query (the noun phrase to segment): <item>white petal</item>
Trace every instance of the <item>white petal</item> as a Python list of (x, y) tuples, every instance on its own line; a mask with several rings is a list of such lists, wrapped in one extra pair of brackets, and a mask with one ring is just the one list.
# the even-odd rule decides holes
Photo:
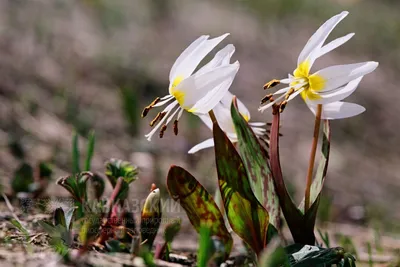
[(232, 44), (228, 44), (227, 46), (222, 49), (218, 52), (216, 54), (213, 59), (196, 72), (197, 76), (205, 73), (213, 69), (223, 65), (227, 65), (230, 63), (230, 59), (232, 56), (235, 50), (235, 48)]
[(193, 72), (204, 57), (212, 50), (225, 38), (230, 34), (227, 33), (216, 38), (208, 40), (208, 36), (203, 36), (199, 38), (186, 49), (177, 60), (173, 66), (170, 73), (170, 82), (172, 83), (176, 77), (182, 77), (183, 79), (189, 77)]
[(249, 122), (249, 125), (252, 126), (257, 127), (264, 126), (267, 124), (263, 122)]
[[(323, 110), (322, 111), (322, 119), (332, 120), (335, 119), (340, 119), (352, 117), (360, 114), (365, 111), (365, 108), (359, 105), (354, 103), (342, 102), (338, 101), (338, 102), (329, 103), (322, 106)], [(308, 106), (314, 114), (315, 115), (316, 113), (317, 105), (315, 105), (307, 103)]]
[(318, 52), (315, 56), (315, 59), (320, 57), (333, 50), (342, 45), (352, 38), (354, 35), (354, 33), (351, 33), (339, 38), (338, 38), (323, 46)]
[(321, 70), (312, 75), (318, 75), (322, 77), (324, 82), (323, 86), (322, 91), (327, 91), (335, 89), (344, 85), (352, 81), (373, 71), (377, 68), (378, 64), (379, 63), (370, 61), (370, 62), (357, 63), (353, 64), (341, 65), (332, 66)]
[(312, 54), (319, 50), (329, 35), (339, 22), (343, 19), (348, 15), (348, 11), (344, 11), (337, 15), (336, 15), (325, 22), (311, 37), (301, 52), (298, 58), (298, 66), (307, 59), (310, 59), (310, 68), (313, 62), (313, 58)]
[(208, 114), (203, 114), (205, 115), (200, 114), (200, 115), (197, 116), (204, 122), (202, 123), (205, 123), (208, 128), (212, 130), (213, 126), (213, 123)]
[(346, 85), (342, 87), (337, 88), (337, 89), (325, 92), (322, 92), (318, 94), (320, 98), (321, 99), (313, 100), (309, 100), (307, 101), (311, 101), (315, 104), (325, 104), (343, 100), (344, 99), (349, 96), (355, 91), (363, 77), (363, 76), (360, 77), (350, 82)]
[(176, 60), (174, 64), (171, 69), (169, 77), (170, 81), (172, 81), (176, 75), (177, 70), (182, 63), (188, 60), (188, 58), (200, 48), (206, 42), (209, 37), (209, 35), (204, 35), (202, 36), (201, 36), (190, 44), (181, 54)]
[(261, 136), (265, 134), (266, 130), (267, 129), (255, 127), (252, 127), (253, 132), (257, 135), (255, 136)]
[[(234, 95), (230, 92), (228, 91), (225, 95), (221, 100), (221, 104), (230, 111)], [(238, 98), (235, 99), (237, 99), (238, 111), (250, 121), (251, 115), (249, 111), (242, 101)]]
[(185, 95), (183, 106), (192, 112), (199, 114), (205, 114), (215, 107), (221, 100), (229, 89), (229, 88), (232, 83), (239, 68), (239, 62), (235, 62), (235, 63), (217, 68), (199, 76), (195, 74), (182, 82), (176, 89), (184, 93)]
[(212, 147), (214, 146), (214, 142), (213, 138), (210, 138), (198, 144), (191, 148), (188, 152), (189, 154), (193, 154), (199, 151), (200, 150), (207, 148)]
[(228, 135), (230, 134), (236, 136), (236, 133), (233, 121), (230, 110), (231, 109), (226, 107), (221, 104), (217, 104), (214, 108), (213, 110), (218, 123), (222, 130)]
[[(251, 116), (250, 112), (244, 104), (244, 103), (237, 98), (237, 104), (239, 113), (246, 118), (246, 119), (248, 122), (251, 118)], [(230, 112), (230, 105), (229, 107), (229, 114)]]

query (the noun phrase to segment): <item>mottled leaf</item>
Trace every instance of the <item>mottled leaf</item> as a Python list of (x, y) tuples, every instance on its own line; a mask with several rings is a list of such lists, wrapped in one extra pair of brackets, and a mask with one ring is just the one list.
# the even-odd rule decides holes
[[(270, 165), (274, 180), (275, 187), (279, 200), (280, 206), (294, 240), (297, 243), (314, 245), (315, 241), (314, 230), (314, 225), (308, 224), (306, 223), (306, 219), (301, 211), (296, 206), (292, 200), (288, 192), (284, 182), (280, 163), (279, 150), (279, 135), (280, 113), (274, 106), (273, 119), (271, 128), (270, 143)], [(312, 221), (311, 217), (308, 221)]]
[[(322, 139), (321, 154), (317, 171), (311, 186), (310, 191), (310, 203), (315, 203), (313, 202), (318, 201), (316, 208), (318, 208), (319, 200), (321, 191), (324, 183), (327, 171), (330, 151), (330, 125), (328, 120), (324, 120), (323, 127), (323, 134)], [(304, 198), (298, 208), (304, 213)]]
[(277, 227), (280, 225), (280, 213), (279, 200), (275, 190), (274, 183), (269, 165), (269, 159), (266, 150), (263, 148), (258, 139), (247, 122), (239, 112), (237, 106), (237, 100), (235, 96), (231, 108), (231, 113), (238, 138), (238, 151), (243, 161), (246, 171), (248, 175), (250, 184), (255, 196), (268, 212), (269, 213), (270, 223)]
[(232, 248), (233, 241), (231, 236), (225, 226), (224, 219), (213, 198), (199, 182), (188, 172), (182, 168), (177, 166), (172, 166), (169, 171), (167, 179), (167, 185), (170, 195), (175, 201), (179, 201), (180, 204), (185, 210), (191, 223), (198, 233), (200, 230), (201, 226), (209, 227), (211, 232), (211, 236), (218, 236), (225, 246), (226, 253), (225, 257), (227, 258)]
[(256, 254), (260, 253), (266, 245), (267, 241), (267, 231), (269, 223), (269, 217), (268, 213), (254, 195), (243, 163), (234, 146), (216, 122), (214, 123), (213, 130), (215, 146), (215, 153), (218, 177), (219, 185), (226, 213), (230, 224), (234, 232), (240, 236), (245, 242), (249, 244)]

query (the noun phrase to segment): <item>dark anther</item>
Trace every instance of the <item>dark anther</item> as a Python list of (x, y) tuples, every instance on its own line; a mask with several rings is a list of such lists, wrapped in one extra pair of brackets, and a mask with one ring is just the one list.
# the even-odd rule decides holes
[(144, 108), (144, 110), (142, 112), (141, 117), (144, 118), (153, 107), (155, 105), (160, 101), (160, 97), (157, 97), (154, 101), (153, 99), (153, 103), (152, 101), (151, 104)]
[(150, 122), (150, 126), (153, 127), (154, 124), (159, 120), (161, 116), (161, 112), (159, 112), (154, 119)]
[(160, 101), (160, 97), (156, 97), (154, 101), (153, 99), (153, 101), (149, 106), (153, 107), (155, 105)]
[(149, 107), (145, 107), (142, 112), (141, 117), (143, 118), (147, 115), (151, 108), (152, 107), (147, 106)]
[(267, 102), (272, 99), (273, 95), (271, 94), (266, 95), (263, 99), (262, 97), (261, 104), (265, 104), (263, 103)]
[(280, 84), (280, 81), (276, 79), (274, 79), (270, 81), (264, 85), (264, 90), (267, 89), (274, 87), (275, 87), (275, 86)]
[(288, 102), (285, 100), (283, 101), (282, 102), (279, 106), (279, 112), (282, 113), (286, 106)]
[(173, 126), (173, 130), (175, 135), (178, 135), (178, 120), (175, 120)]
[(165, 130), (166, 132), (167, 126), (165, 123), (164, 125), (162, 125), (159, 136), (161, 138), (163, 138), (164, 134)]

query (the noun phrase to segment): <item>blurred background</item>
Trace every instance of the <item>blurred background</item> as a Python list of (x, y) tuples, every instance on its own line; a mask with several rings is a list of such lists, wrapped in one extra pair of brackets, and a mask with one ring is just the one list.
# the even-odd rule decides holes
[[(140, 178), (134, 186), (138, 194), (147, 192), (153, 182), (164, 189), (167, 170), (171, 164), (184, 166), (212, 191), (216, 184), (216, 175), (213, 150), (209, 149), (190, 156), (186, 152), (197, 143), (211, 137), (211, 131), (197, 118), (185, 112), (180, 122), (180, 134), (176, 137), (169, 128), (162, 140), (155, 135), (151, 143), (143, 136), (151, 130), (148, 124), (157, 111), (152, 111), (146, 120), (140, 118), (141, 110), (156, 97), (167, 95), (169, 71), (175, 60), (190, 43), (203, 33), (215, 37), (227, 32), (232, 33), (219, 47), (232, 43), (237, 47), (233, 59), (241, 62), (241, 68), (230, 90), (250, 108), (253, 121), (267, 122), (272, 118), (268, 111), (263, 114), (257, 112), (260, 100), (265, 94), (262, 88), (264, 83), (274, 78), (283, 78), (293, 71), (299, 53), (311, 35), (325, 20), (346, 9), (351, 13), (334, 31), (329, 40), (353, 32), (357, 33), (348, 43), (318, 60), (313, 70), (333, 64), (353, 63), (372, 60), (381, 62), (378, 69), (364, 78), (358, 89), (348, 100), (366, 106), (367, 112), (353, 118), (332, 122), (332, 148), (322, 212), (319, 219), (337, 222), (347, 222), (376, 227), (383, 231), (400, 232), (400, 175), (399, 130), (400, 94), (396, 84), (400, 65), (400, 2), (393, 0), (328, 0), (324, 1), (302, 0), (170, 0), (0, 0), (0, 176), (5, 192), (10, 189), (10, 177), (19, 164), (9, 148), (9, 144), (20, 145), (24, 149), (27, 161), (33, 163), (44, 159), (54, 164), (55, 178), (71, 172), (71, 136), (75, 128), (80, 136), (80, 144), (83, 149), (90, 129), (96, 131), (96, 142), (93, 170), (103, 171), (105, 160), (112, 157), (131, 161), (141, 168)], [(282, 117), (281, 160), (286, 181), (290, 184), (296, 199), (302, 198), (313, 129), (313, 115), (299, 98), (289, 104)], [(55, 196), (64, 194), (64, 190), (52, 183), (47, 193)]]

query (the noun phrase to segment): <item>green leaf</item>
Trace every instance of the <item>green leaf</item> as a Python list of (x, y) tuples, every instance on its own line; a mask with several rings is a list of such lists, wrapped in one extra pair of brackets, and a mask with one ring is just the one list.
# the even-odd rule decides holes
[(92, 184), (91, 184), (93, 188), (94, 193), (94, 197), (97, 199), (100, 199), (102, 196), (104, 192), (105, 188), (105, 182), (103, 178), (99, 175), (98, 174), (94, 174), (92, 178)]
[(112, 158), (106, 164), (106, 173), (105, 173), (113, 187), (115, 187), (116, 182), (119, 177), (122, 177), (124, 181), (128, 184), (129, 184), (137, 179), (138, 171), (137, 167), (132, 165), (130, 162)]
[(141, 223), (140, 227), (141, 237), (142, 242), (146, 241), (145, 246), (151, 248), (158, 231), (161, 221), (162, 214), (161, 207), (161, 203), (160, 190), (157, 188), (150, 193), (146, 199), (141, 214)]
[(101, 222), (101, 218), (96, 214), (89, 214), (82, 218), (81, 221), (81, 226), (79, 230), (79, 241), (85, 246), (89, 244), (99, 233), (100, 224)]
[(280, 247), (277, 247), (272, 253), (268, 253), (268, 251), (263, 252), (263, 253), (260, 258), (260, 260), (258, 266), (263, 267), (290, 267), (288, 256), (284, 248)]
[(89, 172), (83, 172), (79, 173), (74, 176), (65, 176), (58, 179), (56, 183), (61, 186), (65, 188), (68, 192), (69, 191), (73, 198), (77, 201), (81, 203), (88, 200), (87, 199), (87, 189), (86, 184), (88, 179), (94, 176), (93, 175), (93, 174)]
[(206, 190), (191, 174), (184, 169), (178, 166), (172, 166), (169, 171), (167, 178), (167, 185), (170, 196), (182, 206), (195, 230), (199, 233), (202, 226), (210, 227), (211, 236), (217, 236), (224, 244), (226, 252), (225, 259), (229, 256), (232, 246), (233, 241), (231, 236), (226, 228), (223, 217), (211, 194), (209, 194)]
[(91, 165), (91, 161), (93, 156), (95, 143), (95, 133), (96, 132), (92, 131), (89, 133), (88, 142), (87, 151), (87, 155), (85, 163), (85, 169), (86, 171), (90, 171)]
[(72, 160), (73, 174), (75, 174), (80, 172), (80, 162), (79, 164), (80, 159), (80, 155), (78, 143), (78, 135), (76, 131), (73, 132), (72, 141)]
[(33, 173), (33, 169), (30, 165), (26, 163), (22, 163), (16, 171), (15, 171), (13, 180), (12, 180), (11, 184), (12, 190), (13, 188), (14, 193), (23, 192), (30, 192), (30, 185), (34, 182)]
[(236, 97), (235, 96), (231, 108), (231, 113), (238, 138), (238, 151), (243, 161), (244, 166), (248, 175), (250, 184), (255, 196), (268, 212), (270, 217), (270, 223), (277, 227), (280, 225), (280, 211), (279, 200), (275, 190), (273, 178), (269, 165), (269, 159), (266, 150), (263, 148), (258, 139), (247, 122), (239, 112), (238, 110)]
[(67, 228), (67, 226), (64, 212), (62, 208), (60, 207), (58, 208), (56, 208), (53, 215), (53, 225), (58, 226), (56, 225), (61, 225), (66, 228)]
[[(330, 151), (330, 140), (331, 136), (330, 129), (330, 125), (328, 120), (324, 120), (323, 125), (323, 134), (322, 139), (321, 154), (317, 171), (311, 186), (310, 191), (310, 203), (314, 204), (317, 200), (314, 213), (318, 209), (320, 198), (320, 196), (326, 176)], [(304, 213), (304, 198), (298, 208)]]
[(166, 226), (164, 232), (164, 238), (165, 242), (170, 243), (171, 243), (180, 230), (181, 228), (181, 224), (182, 220), (180, 219), (176, 220), (175, 220)]
[(145, 264), (145, 266), (150, 267), (154, 267), (158, 266), (154, 263), (154, 258), (151, 252), (148, 247), (144, 246), (143, 248), (142, 246), (140, 253), (139, 253), (143, 260)]
[(66, 228), (69, 230), (73, 229), (72, 228), (73, 220), (75, 213), (77, 209), (77, 207), (70, 207), (72, 208), (68, 208), (65, 213), (65, 220)]
[(291, 255), (290, 259), (292, 263), (291, 266), (296, 267), (307, 267), (311, 266), (320, 267), (330, 266), (334, 264), (340, 264), (344, 256), (344, 249), (339, 247), (335, 248), (331, 248), (325, 249), (312, 246), (304, 246), (301, 250)]
[(19, 221), (15, 219), (11, 219), (10, 222), (13, 226), (14, 226), (26, 237), (30, 236), (28, 231)]
[(119, 241), (119, 240), (112, 239), (107, 241), (106, 240), (105, 245), (106, 247), (109, 252), (122, 252), (126, 251), (127, 248), (125, 244)]
[(254, 195), (243, 163), (234, 146), (216, 122), (213, 128), (215, 147), (215, 153), (219, 185), (226, 213), (230, 224), (234, 232), (247, 243), (248, 243), (257, 255), (263, 250), (267, 243), (267, 233), (269, 222), (269, 217), (268, 213)]
[(50, 180), (53, 172), (51, 164), (44, 162), (40, 162), (39, 165), (39, 175), (41, 179), (46, 178), (48, 180)]
[(213, 243), (211, 237), (211, 232), (210, 228), (205, 226), (201, 226), (200, 228), (199, 235), (200, 233), (199, 248), (198, 253), (197, 266), (202, 267), (207, 267), (208, 263), (212, 256), (212, 251)]

